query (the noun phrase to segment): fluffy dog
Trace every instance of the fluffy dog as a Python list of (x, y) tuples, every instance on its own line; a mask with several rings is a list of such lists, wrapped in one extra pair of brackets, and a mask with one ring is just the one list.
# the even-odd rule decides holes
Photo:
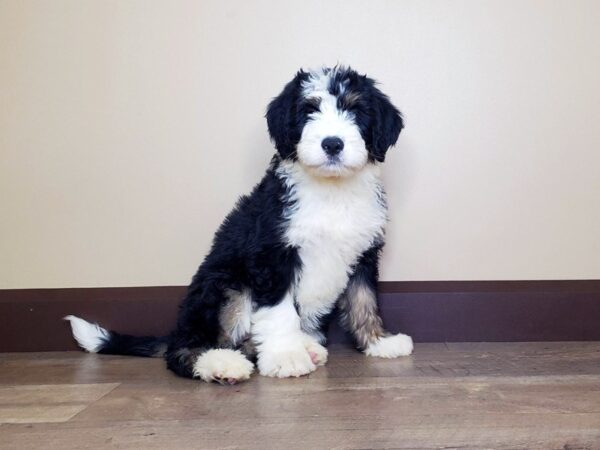
[(387, 219), (385, 195), (380, 178), (380, 167), (389, 148), (395, 144), (403, 126), (401, 114), (377, 87), (374, 80), (349, 68), (335, 67), (299, 72), (269, 104), (266, 116), (270, 135), (277, 150), (263, 178), (250, 195), (242, 197), (216, 233), (211, 250), (195, 274), (181, 305), (175, 330), (167, 337), (137, 337), (119, 334), (73, 316), (66, 317), (79, 344), (89, 352), (143, 356), (165, 355), (168, 368), (180, 376), (232, 384), (249, 378), (256, 365), (260, 374), (273, 377), (297, 377), (310, 373), (327, 361), (324, 328), (334, 311), (352, 335), (358, 348), (370, 356), (392, 358), (411, 354), (413, 347), (411, 337), (402, 334), (390, 335), (383, 328), (377, 305), (376, 289), (379, 255), (384, 243), (384, 228)]

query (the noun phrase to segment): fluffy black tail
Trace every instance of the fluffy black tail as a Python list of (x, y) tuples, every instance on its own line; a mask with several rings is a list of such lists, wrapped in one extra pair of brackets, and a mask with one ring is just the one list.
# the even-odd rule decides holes
[(167, 341), (167, 337), (161, 337), (147, 336), (139, 337), (121, 334), (111, 331), (105, 329), (96, 324), (93, 324), (75, 316), (70, 315), (63, 318), (69, 321), (72, 329), (73, 336), (81, 347), (89, 352), (95, 353), (149, 357), (159, 357), (163, 355), (166, 349)]

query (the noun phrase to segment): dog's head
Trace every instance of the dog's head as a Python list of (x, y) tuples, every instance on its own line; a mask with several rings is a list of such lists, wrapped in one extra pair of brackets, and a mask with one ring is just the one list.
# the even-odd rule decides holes
[(401, 114), (375, 85), (375, 81), (349, 68), (335, 67), (306, 72), (300, 70), (277, 97), (269, 104), (266, 116), (270, 135), (281, 157), (297, 161), (308, 170), (317, 175), (327, 177), (348, 176), (360, 170), (370, 162), (383, 162), (388, 149), (395, 144), (403, 127)]

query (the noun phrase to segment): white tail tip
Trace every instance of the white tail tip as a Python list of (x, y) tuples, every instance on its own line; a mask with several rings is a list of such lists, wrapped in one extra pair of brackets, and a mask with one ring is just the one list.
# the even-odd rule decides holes
[(73, 335), (80, 346), (84, 349), (89, 352), (95, 353), (99, 351), (105, 341), (109, 338), (110, 334), (108, 331), (96, 324), (90, 323), (82, 319), (72, 315), (64, 316), (64, 319), (70, 322)]

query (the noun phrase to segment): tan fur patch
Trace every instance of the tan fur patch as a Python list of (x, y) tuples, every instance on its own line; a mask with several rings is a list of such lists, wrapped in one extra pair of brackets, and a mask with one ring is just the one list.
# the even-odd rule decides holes
[(252, 303), (249, 291), (238, 292), (240, 291), (227, 290), (226, 293), (228, 300), (221, 310), (219, 318), (221, 327), (221, 333), (219, 339), (219, 344), (223, 346), (232, 346), (234, 347), (243, 341), (248, 337), (250, 330), (250, 317), (252, 310)]
[(343, 103), (345, 107), (350, 107), (354, 105), (360, 98), (360, 94), (357, 92), (348, 92), (343, 95), (342, 100)]
[(375, 341), (386, 334), (383, 327), (381, 319), (378, 312), (376, 293), (370, 288), (364, 284), (354, 281), (349, 286), (346, 293), (340, 300), (339, 306), (341, 311), (341, 319), (344, 326), (351, 331), (356, 340), (359, 347), (363, 349), (371, 342)]

